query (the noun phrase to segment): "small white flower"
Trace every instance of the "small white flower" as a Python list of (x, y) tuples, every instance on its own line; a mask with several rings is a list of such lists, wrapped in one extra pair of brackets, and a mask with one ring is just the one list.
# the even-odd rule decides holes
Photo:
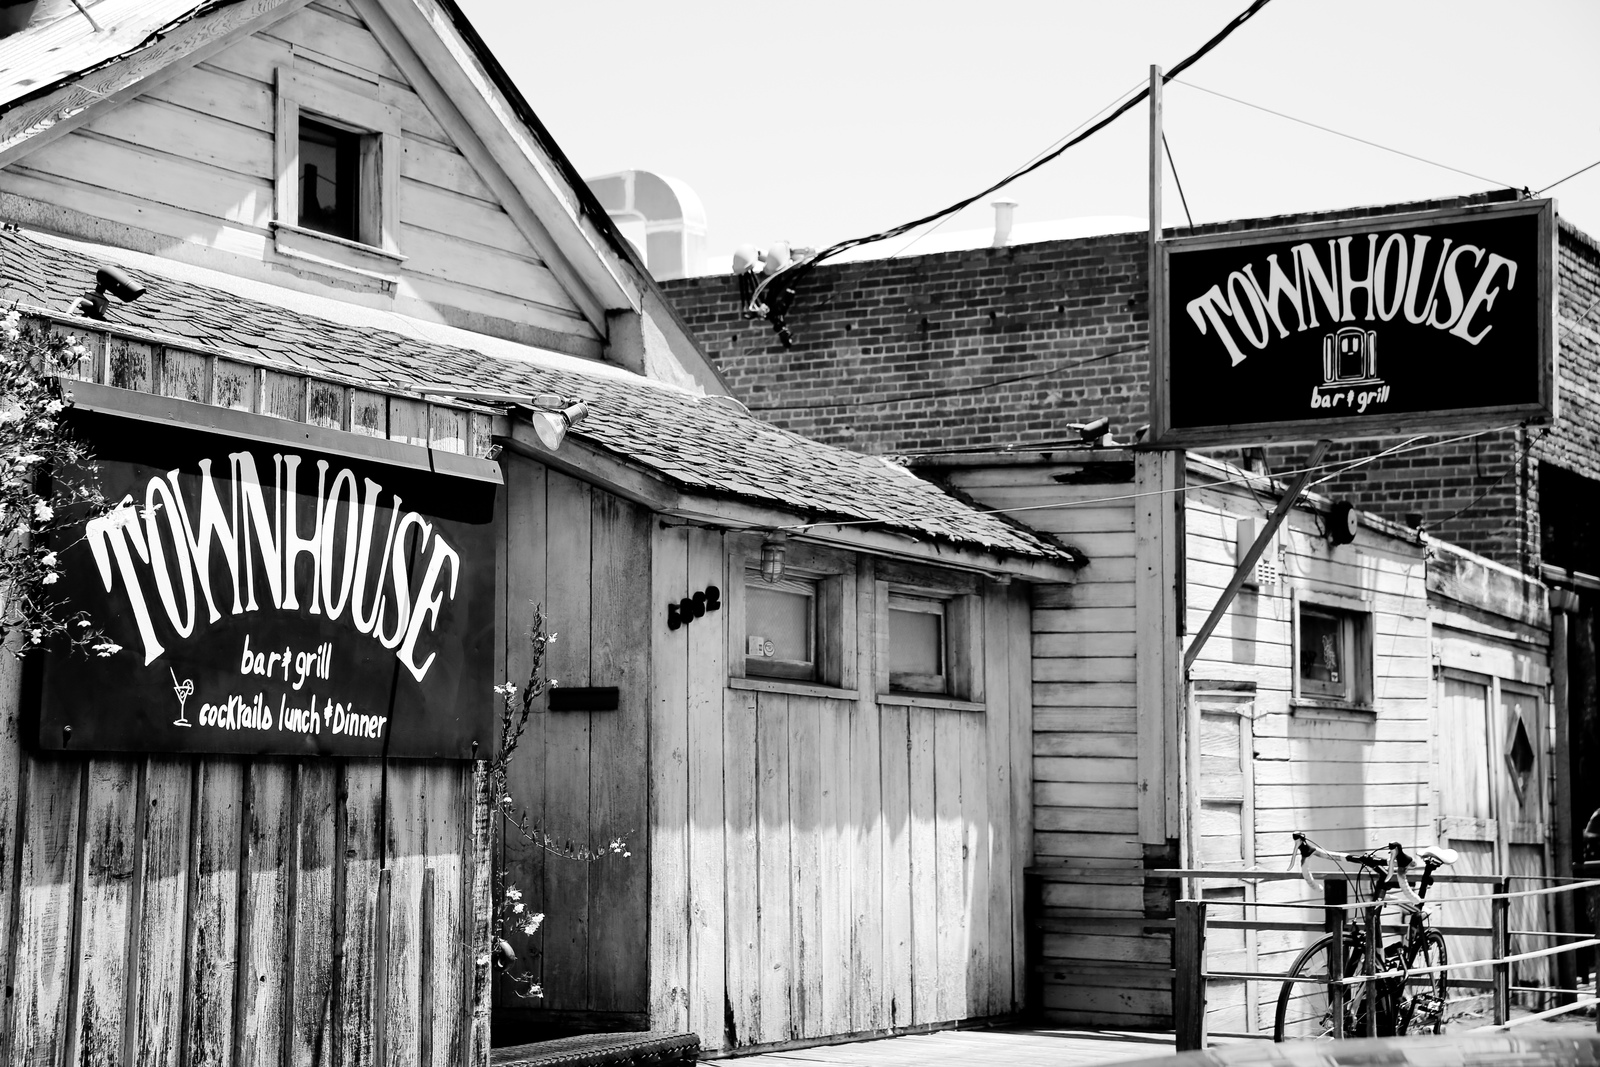
[(122, 645), (109, 641), (104, 641), (92, 646), (92, 650), (101, 657), (104, 658), (114, 655), (122, 649)]
[(36, 501), (34, 509), (35, 518), (38, 522), (45, 523), (52, 521), (55, 513), (52, 507), (42, 501)]
[(490, 961), (490, 956), (487, 954), (480, 954), (475, 959), (475, 964), (478, 966), (487, 966)]
[(53, 568), (57, 566), (58, 560), (57, 553), (52, 551), (41, 557), (41, 563), (46, 567)]
[(513, 887), (506, 890), (505, 895), (507, 899), (515, 901), (521, 899), (523, 894), (517, 889)]
[(45, 575), (42, 580), (42, 585), (51, 585), (57, 583), (59, 580), (59, 575), (53, 571)]
[(513, 914), (521, 914), (525, 909), (525, 905), (520, 901), (513, 904), (512, 909)]

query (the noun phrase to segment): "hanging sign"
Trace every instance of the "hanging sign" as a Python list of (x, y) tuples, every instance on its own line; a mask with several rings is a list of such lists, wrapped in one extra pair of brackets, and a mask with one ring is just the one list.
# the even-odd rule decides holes
[(95, 478), (112, 510), (80, 527), (82, 534), (59, 548), (62, 591), (71, 610), (83, 609), (117, 649), (106, 657), (57, 648), (38, 658), (38, 745), (54, 750), (470, 758), (487, 754), (493, 743), (494, 484), (272, 442), (74, 411), (73, 422), (97, 453)]
[(1546, 200), (1175, 239), (1161, 243), (1161, 331), (1153, 374), (1156, 398), (1152, 441), (1167, 447), (1378, 437), (1546, 420), (1554, 416), (1555, 202)]

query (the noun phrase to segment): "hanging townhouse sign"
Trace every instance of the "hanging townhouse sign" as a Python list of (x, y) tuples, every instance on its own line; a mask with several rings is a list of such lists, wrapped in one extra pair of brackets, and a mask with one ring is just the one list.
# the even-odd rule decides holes
[[(492, 747), (494, 557), (494, 483), (428, 469), (431, 464), (399, 465), (298, 445), (273, 420), (224, 412), (268, 432), (243, 437), (78, 410), (72, 419), (97, 452), (96, 475), (110, 511), (81, 525), (81, 536), (59, 548), (69, 609), (83, 609), (120, 649), (105, 659), (58, 651), (38, 658), (39, 747), (62, 750), (473, 758)], [(376, 442), (390, 451), (432, 456), (427, 449)]]
[(1160, 243), (1161, 308), (1153, 378), (1156, 395), (1153, 443), (1169, 447), (1386, 436), (1544, 420), (1554, 417), (1555, 201), (1537, 201), (1176, 239)]

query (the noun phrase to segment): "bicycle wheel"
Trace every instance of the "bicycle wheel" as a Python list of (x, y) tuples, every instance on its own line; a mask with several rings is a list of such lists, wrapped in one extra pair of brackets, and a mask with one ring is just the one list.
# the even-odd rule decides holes
[[(1438, 973), (1407, 976), (1401, 995), (1397, 1032), (1401, 1034), (1441, 1034), (1447, 1002), (1447, 973)], [(1426, 929), (1417, 940), (1407, 967), (1422, 968), (1447, 965), (1448, 957), (1443, 936), (1436, 930)]]
[[(1330, 954), (1335, 948), (1332, 934), (1323, 937), (1301, 952), (1288, 971), (1289, 977), (1319, 979), (1323, 981), (1286, 981), (1279, 992), (1273, 1038), (1277, 1042), (1299, 1039), (1332, 1039), (1336, 1033), (1327, 980), (1330, 970)], [(1369, 1000), (1364, 984), (1347, 987), (1347, 996), (1342, 1023), (1344, 1037), (1365, 1036), (1365, 1011)], [(1348, 976), (1363, 972), (1364, 946), (1346, 947), (1344, 974)]]

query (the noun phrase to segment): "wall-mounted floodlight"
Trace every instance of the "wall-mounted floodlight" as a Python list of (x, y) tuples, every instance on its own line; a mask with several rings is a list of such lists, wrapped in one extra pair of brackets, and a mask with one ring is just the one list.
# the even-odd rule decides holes
[(536, 434), (543, 445), (551, 451), (559, 449), (569, 431), (588, 415), (588, 407), (583, 401), (564, 398), (556, 394), (539, 394), (531, 399), (532, 412), (530, 419)]
[(105, 312), (108, 305), (107, 293), (117, 297), (122, 303), (129, 303), (142, 297), (146, 291), (146, 287), (130, 274), (115, 266), (102, 266), (96, 272), (96, 289), (87, 291), (75, 299), (69, 310), (70, 314), (101, 320), (105, 319)]

